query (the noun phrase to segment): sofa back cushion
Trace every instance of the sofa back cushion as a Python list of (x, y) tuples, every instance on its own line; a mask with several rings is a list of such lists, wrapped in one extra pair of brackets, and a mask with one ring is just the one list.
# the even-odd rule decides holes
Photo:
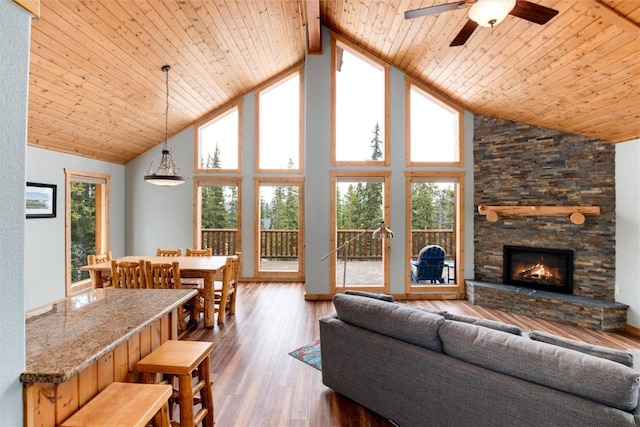
[(623, 351), (594, 345), (560, 337), (541, 331), (530, 331), (529, 334), (530, 339), (570, 349), (617, 362), (629, 367), (633, 367), (633, 357), (630, 353)]
[(469, 316), (460, 315), (452, 313), (448, 313), (443, 314), (446, 320), (450, 320), (474, 324), (509, 333), (516, 335), (522, 335), (521, 329), (516, 326), (496, 321), (486, 319), (482, 319)]
[(445, 320), (443, 316), (409, 307), (404, 305), (356, 295), (336, 294), (333, 300), (337, 315), (341, 320), (356, 326), (438, 352), (442, 353), (442, 343), (439, 337), (438, 330)]
[(447, 321), (440, 327), (440, 335), (445, 353), (463, 361), (498, 372), (579, 396), (622, 410), (630, 412), (638, 405), (640, 382), (640, 372), (615, 362), (575, 351), (466, 323)]

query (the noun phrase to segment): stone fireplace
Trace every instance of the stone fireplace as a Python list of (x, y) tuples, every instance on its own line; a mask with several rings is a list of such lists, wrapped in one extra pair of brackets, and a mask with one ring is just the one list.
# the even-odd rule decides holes
[[(474, 205), (479, 206), (596, 206), (600, 208), (600, 215), (587, 217), (583, 224), (576, 224), (562, 216), (505, 216), (494, 222), (477, 213), (474, 218), (474, 280), (467, 283), (467, 298), (473, 303), (500, 309), (603, 330), (617, 330), (626, 326), (626, 306), (615, 301), (615, 152), (613, 144), (596, 139), (484, 116), (476, 115), (474, 119)], [(571, 251), (573, 267), (572, 288), (559, 293), (536, 289), (537, 283), (508, 283), (510, 279), (505, 280), (504, 246), (534, 248), (550, 248), (561, 251)]]

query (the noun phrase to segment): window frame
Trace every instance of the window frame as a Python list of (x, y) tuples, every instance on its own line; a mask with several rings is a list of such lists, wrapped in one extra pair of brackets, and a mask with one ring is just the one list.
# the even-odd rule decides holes
[(242, 177), (193, 177), (193, 189), (195, 198), (194, 202), (193, 217), (194, 228), (193, 229), (193, 246), (202, 250), (201, 212), (201, 188), (205, 186), (231, 186), (235, 185), (237, 189), (237, 217), (236, 221), (237, 225), (237, 251), (242, 252), (242, 246)]
[[(288, 278), (292, 281), (299, 281), (304, 280), (304, 178), (300, 177), (256, 177), (254, 180), (254, 193), (255, 197), (254, 212), (254, 224), (257, 226), (254, 234), (254, 271), (257, 278), (267, 278), (272, 277), (280, 280)], [(261, 225), (260, 196), (260, 187), (266, 185), (271, 185), (275, 186), (286, 185), (298, 186), (298, 239), (297, 243), (298, 267), (297, 271), (271, 270), (260, 270), (261, 240), (260, 236), (262, 229)]]
[(72, 206), (71, 199), (71, 186), (72, 182), (83, 182), (96, 184), (96, 226), (95, 239), (96, 253), (106, 253), (109, 249), (109, 219), (110, 211), (109, 207), (110, 193), (110, 175), (85, 171), (76, 170), (65, 168), (65, 274), (66, 296), (69, 296), (78, 291), (91, 287), (91, 279), (86, 279), (76, 282), (71, 282), (71, 210)]
[[(465, 172), (451, 172), (424, 172), (410, 171), (405, 173), (405, 187), (406, 195), (405, 216), (406, 236), (410, 236), (405, 240), (405, 252), (409, 259), (406, 264), (405, 271), (405, 290), (408, 295), (422, 294), (431, 296), (447, 294), (451, 295), (455, 294), (457, 298), (464, 298), (464, 235), (464, 198), (465, 190), (464, 186)], [(411, 186), (415, 181), (426, 181), (434, 182), (455, 182), (458, 187), (455, 193), (455, 268), (455, 277), (456, 281), (452, 284), (414, 284), (411, 280), (411, 267), (410, 262), (412, 251), (412, 240), (411, 236), (412, 226), (412, 211)]]
[[(380, 182), (383, 186), (383, 219), (386, 227), (392, 230), (390, 211), (391, 195), (391, 171), (348, 171), (332, 171), (330, 174), (330, 189), (331, 193), (330, 202), (330, 214), (331, 218), (330, 229), (330, 251), (336, 251), (337, 247), (337, 201), (336, 199), (338, 182), (345, 180), (358, 180), (370, 182)], [(390, 293), (390, 255), (391, 239), (383, 239), (382, 249), (383, 275), (383, 283), (379, 286), (359, 286), (351, 289), (361, 291)], [(336, 276), (335, 272), (337, 267), (338, 262), (337, 253), (333, 253), (330, 257), (329, 265), (330, 277), (330, 294), (336, 294), (337, 290)], [(349, 289), (348, 283), (344, 289)]]
[[(464, 168), (464, 110), (459, 106), (453, 103), (415, 79), (405, 76), (405, 94), (406, 112), (405, 117), (406, 121), (405, 125), (406, 145), (405, 149), (406, 153), (406, 157), (405, 162), (407, 167), (449, 167)], [(454, 111), (458, 114), (458, 161), (450, 162), (434, 162), (412, 161), (411, 156), (411, 89), (414, 87), (422, 92), (431, 97), (433, 102), (440, 104), (443, 108)]]
[[(255, 173), (284, 174), (298, 174), (304, 172), (304, 81), (303, 64), (299, 64), (275, 76), (255, 89), (255, 126), (254, 130), (255, 134), (255, 139), (254, 150), (255, 156), (254, 167)], [(260, 140), (260, 94), (269, 90), (283, 81), (291, 77), (296, 74), (298, 75), (299, 89), (299, 96), (298, 103), (299, 107), (298, 128), (298, 167), (291, 169), (268, 169), (260, 168), (260, 151), (261, 147)]]
[[(331, 147), (330, 164), (332, 167), (339, 166), (361, 166), (374, 167), (381, 166), (388, 167), (390, 164), (390, 93), (390, 66), (385, 62), (363, 49), (356, 46), (344, 38), (332, 32), (331, 35)], [(338, 55), (338, 48), (349, 50), (351, 54), (359, 57), (363, 60), (370, 63), (374, 66), (381, 68), (384, 74), (384, 129), (383, 136), (384, 140), (383, 147), (384, 159), (375, 161), (351, 161), (337, 160), (336, 156), (337, 150), (337, 137), (336, 133), (337, 125), (337, 118), (336, 93), (337, 95), (336, 79)]]
[[(218, 109), (212, 113), (205, 116), (193, 125), (194, 135), (194, 174), (203, 173), (211, 173), (215, 174), (226, 173), (241, 173), (242, 169), (242, 117), (243, 113), (242, 108), (242, 99), (239, 99)], [(211, 169), (200, 167), (201, 148), (200, 139), (200, 129), (212, 122), (230, 113), (233, 109), (237, 109), (238, 120), (237, 125), (238, 129), (237, 134), (238, 138), (237, 145), (238, 168), (234, 169), (213, 168)]]

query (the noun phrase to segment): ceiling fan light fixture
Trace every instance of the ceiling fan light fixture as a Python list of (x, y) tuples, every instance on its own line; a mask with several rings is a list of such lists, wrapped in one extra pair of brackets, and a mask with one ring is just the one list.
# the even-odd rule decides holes
[(479, 25), (485, 27), (493, 27), (503, 21), (516, 4), (516, 0), (477, 0), (471, 7), (469, 10), (468, 17)]
[(160, 163), (158, 167), (155, 171), (151, 171), (154, 161), (149, 165), (147, 173), (144, 177), (145, 182), (160, 186), (175, 186), (185, 183), (185, 178), (181, 174), (181, 170), (176, 165), (172, 158), (171, 153), (167, 146), (168, 138), (168, 122), (169, 100), (169, 92), (168, 73), (171, 67), (168, 65), (163, 65), (162, 70), (166, 75), (166, 99), (165, 122), (165, 140)]

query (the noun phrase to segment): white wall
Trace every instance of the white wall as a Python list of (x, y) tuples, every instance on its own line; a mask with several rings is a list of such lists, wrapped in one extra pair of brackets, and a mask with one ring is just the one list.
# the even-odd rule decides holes
[(25, 167), (27, 124), (27, 104), (31, 16), (9, 0), (0, 0), (0, 76), (0, 94), (2, 98), (0, 105), (0, 144), (2, 148), (0, 159), (1, 176), (0, 183), (0, 364), (0, 426), (22, 426), (22, 388), (18, 376), (25, 370), (24, 277), (24, 203)]
[(65, 273), (65, 168), (81, 171), (111, 175), (110, 181), (109, 248), (115, 256), (124, 256), (124, 205), (125, 196), (124, 179), (124, 166), (38, 148), (29, 146), (27, 150), (26, 173), (26, 181), (57, 185), (57, 207), (56, 218), (34, 219), (26, 219), (25, 236), (25, 293), (27, 310), (46, 304), (66, 296)]
[[(193, 182), (190, 178), (185, 183), (175, 187), (160, 187), (145, 182), (144, 178), (152, 159), (156, 168), (160, 160), (162, 147), (159, 145), (126, 164), (126, 212), (125, 216), (126, 228), (126, 244), (125, 249), (126, 255), (155, 255), (157, 247), (176, 248), (193, 247)], [(170, 139), (168, 145), (175, 163), (180, 167), (183, 174), (189, 178), (193, 177), (193, 128), (189, 127)]]
[(616, 301), (629, 305), (627, 323), (636, 328), (640, 328), (640, 139), (616, 144), (616, 283)]

